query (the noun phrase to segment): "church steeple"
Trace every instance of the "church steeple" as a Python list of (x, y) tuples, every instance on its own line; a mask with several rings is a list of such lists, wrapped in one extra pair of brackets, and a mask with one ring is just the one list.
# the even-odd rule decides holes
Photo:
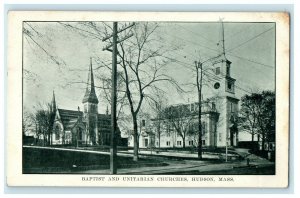
[(92, 58), (90, 58), (90, 65), (88, 77), (86, 90), (82, 103), (87, 103), (85, 102), (94, 103), (98, 104), (98, 100), (95, 92), (94, 79), (92, 65)]
[(220, 23), (219, 38), (219, 43), (218, 41), (219, 50), (220, 54), (224, 54), (225, 56), (225, 47), (224, 32), (224, 25), (222, 20), (220, 18)]
[(57, 107), (56, 108), (56, 103), (54, 89), (53, 91), (53, 95), (51, 105), (52, 111), (55, 112)]
[(222, 20), (223, 19), (220, 19), (219, 40), (217, 44), (219, 56), (219, 60), (226, 61), (227, 61), (227, 59), (225, 55), (225, 43), (224, 28), (224, 24)]

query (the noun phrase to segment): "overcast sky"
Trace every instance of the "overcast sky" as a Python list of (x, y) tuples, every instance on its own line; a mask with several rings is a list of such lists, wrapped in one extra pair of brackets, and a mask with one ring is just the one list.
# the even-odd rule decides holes
[[(71, 109), (76, 110), (77, 106), (81, 106), (81, 102), (85, 91), (85, 85), (81, 83), (71, 83), (76, 82), (86, 81), (90, 57), (97, 57), (106, 62), (111, 61), (111, 53), (106, 51), (101, 50), (107, 43), (102, 42), (100, 36), (96, 35), (87, 34), (82, 30), (74, 30), (67, 28), (61, 24), (54, 22), (32, 22), (23, 25), (30, 31), (31, 38), (27, 36), (23, 37), (23, 50), (24, 87), (23, 94), (25, 109), (31, 110), (39, 103), (51, 102), (52, 92), (54, 90), (59, 108)], [(236, 96), (240, 97), (249, 91), (254, 90), (275, 90), (275, 23), (224, 23), (225, 47), (226, 55), (227, 59), (231, 61), (231, 76), (236, 79)], [(161, 23), (155, 34), (160, 35), (166, 46), (180, 46), (180, 50), (168, 55), (168, 56), (181, 62), (181, 64), (171, 63), (168, 67), (168, 74), (182, 84), (191, 82), (193, 74), (191, 70), (184, 66), (184, 63), (192, 65), (199, 59), (203, 60), (218, 55), (218, 48), (217, 44), (220, 39), (220, 23)], [(180, 103), (194, 100), (196, 94), (178, 94), (172, 89), (168, 87), (167, 92), (169, 96), (169, 104)], [(99, 90), (96, 90), (99, 98), (99, 113), (104, 113), (106, 109), (107, 103), (101, 95)], [(95, 69), (100, 65), (99, 61), (94, 58), (93, 63)], [(80, 28), (85, 26), (72, 23), (68, 23)], [(94, 84), (98, 85), (101, 83), (96, 80)], [(102, 73), (102, 70), (97, 70), (96, 72)], [(55, 61), (60, 62), (59, 66)]]

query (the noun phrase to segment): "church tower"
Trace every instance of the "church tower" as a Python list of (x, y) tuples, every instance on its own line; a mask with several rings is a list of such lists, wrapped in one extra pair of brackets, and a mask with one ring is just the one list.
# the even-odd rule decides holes
[(212, 68), (213, 84), (212, 89), (213, 89), (212, 93), (215, 98), (217, 109), (220, 114), (217, 133), (218, 145), (216, 146), (226, 146), (226, 144), (229, 146), (236, 146), (238, 142), (238, 134), (235, 123), (235, 119), (237, 115), (238, 111), (238, 105), (239, 99), (236, 98), (235, 93), (235, 83), (236, 79), (231, 76), (231, 62), (226, 58), (225, 53), (224, 27), (224, 26), (223, 22), (221, 20), (220, 25), (220, 33), (219, 37), (220, 39), (217, 45), (219, 54), (216, 58), (212, 60), (213, 67)]
[(94, 83), (94, 79), (92, 65), (92, 57), (90, 60), (90, 66), (88, 76), (86, 91), (83, 100), (82, 99), (83, 107), (84, 119), (86, 123), (87, 134), (88, 140), (92, 145), (98, 144), (98, 104), (99, 102), (96, 95)]

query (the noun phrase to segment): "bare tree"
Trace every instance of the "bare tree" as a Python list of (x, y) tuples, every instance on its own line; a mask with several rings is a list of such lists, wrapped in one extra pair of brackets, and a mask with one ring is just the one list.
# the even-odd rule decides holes
[(35, 131), (37, 139), (38, 141), (42, 135), (43, 137), (43, 144), (44, 146), (49, 145), (51, 145), (51, 138), (53, 126), (54, 121), (55, 113), (53, 109), (51, 104), (46, 104), (46, 107), (44, 107), (40, 104), (39, 103), (38, 108), (35, 113), (30, 114), (30, 118), (31, 120), (35, 125), (36, 130)]
[[(151, 98), (152, 92), (155, 90), (161, 90), (159, 84), (164, 82), (174, 84), (179, 91), (180, 89), (174, 79), (167, 75), (167, 65), (174, 60), (172, 60), (164, 56), (179, 48), (175, 47), (170, 47), (163, 44), (159, 34), (154, 35), (158, 28), (157, 23), (137, 23), (134, 27), (121, 33), (123, 34), (134, 33), (133, 37), (123, 42), (118, 45), (118, 63), (122, 69), (120, 74), (117, 75), (120, 80), (124, 82), (124, 89), (118, 91), (120, 98), (119, 104), (124, 101), (123, 105), (119, 106), (121, 110), (128, 103), (130, 113), (132, 118), (135, 143), (134, 150), (134, 160), (138, 160), (138, 139), (137, 116), (144, 101)], [(111, 30), (109, 23), (83, 22), (74, 23), (64, 22), (58, 22), (62, 27), (86, 37), (87, 36), (98, 41), (102, 40), (102, 38), (108, 35)], [(24, 30), (24, 33), (28, 40), (32, 42), (54, 62), (61, 66), (64, 62), (60, 60), (55, 56), (37, 39), (41, 33), (34, 27), (27, 26)], [(106, 91), (110, 89), (107, 83), (109, 79), (105, 79), (99, 88)], [(126, 103), (122, 94), (122, 93), (126, 95)], [(86, 83), (82, 81), (83, 82), (71, 82), (74, 83)], [(110, 64), (106, 63), (109, 68)]]
[(191, 131), (196, 131), (191, 129), (195, 122), (191, 111), (190, 110), (189, 105), (185, 105), (181, 104), (183, 105), (171, 106), (165, 109), (165, 116), (170, 124), (171, 127), (175, 129), (175, 133), (182, 138), (183, 144), (183, 148), (185, 148), (185, 141), (187, 136), (190, 135), (191, 135)]
[(165, 58), (164, 59), (164, 54), (175, 49), (164, 49), (157, 39), (157, 36), (153, 36), (158, 27), (157, 23), (146, 23), (139, 23), (135, 25), (133, 29), (131, 29), (134, 35), (133, 39), (129, 39), (129, 44), (126, 44), (127, 42), (120, 43), (119, 56), (121, 60), (119, 65), (122, 67), (124, 74), (123, 78), (125, 83), (125, 89), (133, 122), (134, 150), (134, 161), (138, 161), (138, 128), (137, 117), (145, 98), (151, 98), (151, 91), (160, 89), (157, 84), (164, 81), (178, 86), (175, 80), (166, 74), (165, 70), (170, 60)]
[(162, 130), (164, 122), (165, 117), (164, 113), (165, 109), (167, 106), (167, 100), (164, 94), (164, 92), (158, 91), (156, 95), (155, 93), (155, 100), (152, 100), (150, 104), (150, 106), (153, 112), (154, 116), (153, 123), (153, 127), (155, 128), (156, 136), (158, 139), (158, 148), (160, 148), (161, 144), (161, 137), (163, 130)]

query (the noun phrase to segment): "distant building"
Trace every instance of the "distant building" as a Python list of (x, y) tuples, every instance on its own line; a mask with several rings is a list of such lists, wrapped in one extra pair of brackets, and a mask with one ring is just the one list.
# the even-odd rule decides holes
[[(149, 114), (143, 114), (137, 118), (138, 129), (139, 147), (142, 148), (154, 148), (155, 146), (155, 134), (151, 125), (152, 123), (150, 122), (151, 118)], [(128, 146), (133, 148), (134, 144), (133, 130), (132, 130), (128, 132)]]
[[(152, 124), (152, 128), (154, 132), (155, 136), (155, 147), (194, 147), (198, 145), (198, 107), (199, 109), (198, 103), (192, 103), (190, 104), (183, 104), (175, 105), (167, 107), (165, 111), (166, 116), (161, 118), (160, 120), (156, 119), (151, 120)], [(219, 114), (214, 107), (214, 102), (203, 102), (202, 107), (202, 114), (201, 118), (202, 122), (202, 142), (203, 146), (218, 146), (217, 135), (216, 131), (219, 118)], [(168, 111), (177, 112), (173, 115), (169, 115)]]
[[(50, 139), (52, 145), (66, 145), (70, 144), (75, 145), (110, 145), (111, 123), (111, 117), (108, 113), (108, 111), (104, 114), (98, 114), (98, 104), (99, 102), (95, 92), (94, 79), (92, 66), (92, 62), (91, 60), (89, 71), (87, 85), (86, 89), (85, 94), (82, 101), (83, 110), (82, 112), (78, 106), (78, 110), (70, 110), (58, 108), (57, 109), (54, 92), (53, 95), (52, 104), (52, 108), (55, 112), (55, 117), (52, 134)], [(119, 127), (117, 133), (118, 140), (120, 140), (120, 132)]]

